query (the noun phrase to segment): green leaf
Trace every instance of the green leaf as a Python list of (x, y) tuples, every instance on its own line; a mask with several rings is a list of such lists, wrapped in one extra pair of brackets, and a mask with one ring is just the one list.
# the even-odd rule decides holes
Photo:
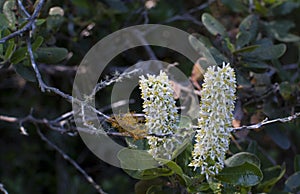
[(263, 73), (267, 71), (270, 67), (266, 63), (262, 62), (250, 62), (245, 60), (244, 62), (246, 62), (242, 64), (242, 68), (243, 66), (244, 68), (256, 73)]
[(276, 144), (281, 148), (285, 150), (289, 149), (291, 145), (291, 143), (287, 135), (285, 134), (284, 125), (280, 124), (272, 124), (274, 125), (265, 126), (266, 130), (265, 130), (267, 133)]
[(258, 26), (258, 20), (257, 16), (253, 15), (249, 15), (242, 21), (239, 27), (239, 34), (238, 32), (236, 39), (237, 37), (236, 44), (237, 48), (241, 48), (246, 45), (250, 43), (253, 39), (254, 40), (257, 34)]
[(281, 82), (279, 86), (279, 91), (281, 95), (285, 100), (289, 100), (291, 98), (293, 91), (293, 89), (291, 83), (290, 83), (286, 81), (282, 82)]
[(275, 184), (283, 177), (286, 171), (286, 168), (284, 163), (282, 166), (279, 166), (279, 165), (268, 168), (264, 170), (263, 169), (264, 178), (261, 184), (259, 184), (257, 188), (260, 192), (269, 193), (272, 189)]
[(247, 58), (252, 58), (258, 60), (256, 59), (263, 60), (269, 60), (276, 59), (280, 57), (285, 53), (286, 49), (286, 45), (284, 44), (271, 45), (267, 44), (261, 44), (261, 46), (253, 51), (251, 52), (243, 53), (242, 55)]
[(203, 24), (211, 34), (216, 36), (217, 35), (219, 34), (220, 35), (223, 37), (227, 37), (227, 33), (225, 27), (211, 15), (207, 13), (204, 13), (202, 16), (202, 20)]
[(9, 22), (9, 27), (13, 30), (17, 29), (16, 28), (16, 18), (15, 14), (13, 10), (15, 9), (15, 2), (17, 1), (13, 0), (9, 0), (5, 1), (5, 2), (3, 6), (3, 12), (5, 16)]
[(215, 177), (219, 180), (230, 184), (237, 185), (237, 186), (250, 187), (256, 185), (262, 180), (263, 176), (262, 172), (261, 171), (256, 165), (246, 162), (241, 165), (232, 167), (226, 167)]
[(152, 168), (156, 168), (154, 167), (161, 166), (159, 164), (147, 151), (143, 150), (137, 150), (125, 148), (121, 150), (120, 150), (117, 156), (121, 163), (122, 168), (125, 169), (138, 170), (142, 170)]
[(36, 25), (39, 26), (46, 22), (46, 19), (37, 19), (36, 21)]
[(109, 6), (110, 7), (113, 9), (118, 10), (120, 12), (127, 12), (128, 10), (128, 9), (123, 1), (119, 0), (104, 0)]
[(195, 37), (191, 35), (190, 37), (189, 35), (189, 41), (192, 47), (200, 54), (201, 64), (201, 68), (205, 71), (210, 66), (217, 65), (216, 61), (214, 60), (217, 60), (217, 62), (221, 61), (220, 63), (225, 62), (223, 61), (228, 62), (228, 58), (227, 60), (217, 49), (213, 47), (209, 40), (205, 37), (200, 35), (199, 38), (199, 40)]
[(154, 169), (140, 170), (131, 170), (123, 169), (127, 174), (136, 179), (145, 180), (149, 180), (160, 177), (167, 177), (173, 175), (174, 173), (173, 171), (167, 168), (152, 168)]
[(8, 41), (8, 46), (7, 46), (4, 58), (4, 60), (8, 61), (7, 60), (12, 56), (14, 49), (15, 51), (15, 46), (16, 46), (14, 42), (15, 41)]
[(250, 163), (257, 166), (259, 169), (260, 165), (260, 161), (256, 155), (246, 152), (241, 152), (232, 156), (225, 160), (225, 165), (229, 167), (239, 166), (240, 165), (246, 162)]
[(281, 20), (277, 21), (272, 21), (268, 23), (264, 23), (264, 28), (267, 32), (269, 36), (273, 37), (277, 40), (284, 42), (293, 42), (300, 41), (300, 37), (296, 35), (292, 34), (289, 33), (289, 30), (294, 27), (295, 27), (295, 25), (292, 21), (286, 20)]
[(24, 60), (27, 56), (27, 48), (25, 47), (21, 47), (17, 49), (12, 55), (10, 59), (11, 63), (13, 64), (17, 64)]
[(150, 187), (154, 185), (161, 185), (163, 184), (163, 180), (162, 180), (158, 178), (150, 180), (142, 180), (136, 183), (135, 186), (135, 193), (138, 194), (145, 194)]
[(35, 82), (36, 80), (35, 74), (33, 69), (30, 67), (23, 64), (16, 64), (12, 65), (14, 66), (16, 72), (22, 77), (26, 80), (31, 82)]
[(9, 27), (9, 22), (5, 16), (4, 14), (0, 13), (0, 30), (1, 30), (5, 29)]
[(49, 31), (53, 31), (56, 32), (60, 27), (63, 23), (64, 21), (64, 17), (60, 15), (52, 15), (48, 16), (46, 20), (47, 28)]
[(184, 173), (181, 167), (176, 163), (172, 161), (170, 161), (164, 165), (166, 166), (170, 169), (181, 178), (182, 182), (181, 180), (181, 184), (186, 185), (188, 184), (188, 179), (190, 178), (186, 175)]
[(32, 44), (32, 50), (35, 51), (41, 46), (44, 40), (45, 39), (41, 36), (38, 36)]
[(296, 155), (294, 161), (294, 170), (295, 172), (300, 171), (300, 155)]
[(251, 52), (258, 48), (259, 47), (261, 46), (258, 45), (253, 45), (245, 47), (244, 47), (240, 49), (234, 51), (233, 54), (236, 54), (246, 52)]
[(68, 50), (64, 48), (56, 47), (47, 47), (45, 48), (40, 48), (36, 50), (37, 58), (37, 62), (39, 62), (49, 64), (54, 64), (59, 62), (63, 60), (67, 57), (68, 53)]
[(278, 6), (274, 7), (272, 11), (275, 15), (285, 15), (291, 13), (292, 11), (300, 6), (300, 2), (294, 1), (296, 2), (291, 1), (288, 1), (284, 2)]
[(244, 4), (243, 3), (241, 0), (222, 0), (222, 3), (228, 7), (230, 9), (235, 12), (240, 13), (244, 13), (248, 11), (247, 6)]
[(297, 172), (295, 173), (288, 178), (285, 183), (285, 188), (284, 190), (289, 192), (296, 193), (300, 191), (300, 172)]

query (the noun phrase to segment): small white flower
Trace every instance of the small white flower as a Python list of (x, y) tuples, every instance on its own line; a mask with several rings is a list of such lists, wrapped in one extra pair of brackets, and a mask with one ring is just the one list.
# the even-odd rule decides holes
[(144, 76), (140, 76), (140, 82), (139, 80), (140, 88), (142, 91), (141, 96), (144, 101), (143, 106), (143, 110), (145, 114), (146, 123), (145, 124), (150, 134), (161, 135), (173, 134), (176, 130), (176, 124), (178, 115), (175, 104), (175, 101), (173, 97), (173, 91), (170, 83), (168, 77), (165, 72), (161, 71), (160, 70), (160, 74), (157, 76), (147, 74), (148, 80)]
[(148, 79), (143, 76), (140, 77), (140, 89), (142, 90), (141, 95), (144, 101), (143, 106), (143, 110), (145, 113), (146, 122), (145, 124), (149, 132), (150, 136), (147, 136), (148, 142), (150, 149), (147, 151), (155, 158), (159, 158), (171, 160), (173, 156), (173, 153), (178, 146), (182, 144), (186, 139), (190, 137), (190, 131), (183, 129), (179, 129), (177, 125), (178, 118), (178, 114), (176, 108), (175, 101), (173, 97), (173, 90), (169, 81), (168, 76), (162, 70), (158, 76), (151, 75), (147, 75)]
[(229, 149), (230, 137), (230, 128), (233, 117), (234, 103), (235, 102), (236, 80), (234, 70), (227, 64), (224, 63), (222, 68), (214, 66), (208, 68), (204, 76), (203, 88), (201, 92), (200, 115), (198, 122), (199, 130), (197, 130), (196, 138), (196, 142), (192, 153), (193, 159), (189, 165), (190, 166), (201, 169), (201, 174), (205, 174), (207, 178), (216, 175), (223, 169), (226, 151)]

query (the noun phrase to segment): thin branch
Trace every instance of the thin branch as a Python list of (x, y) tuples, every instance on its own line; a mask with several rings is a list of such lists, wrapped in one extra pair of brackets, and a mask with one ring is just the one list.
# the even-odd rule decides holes
[(5, 194), (8, 194), (7, 190), (5, 189), (3, 184), (1, 182), (0, 184), (0, 191)]
[(273, 120), (268, 120), (268, 118), (267, 118), (261, 122), (253, 125), (248, 126), (244, 126), (236, 128), (233, 128), (233, 132), (239, 131), (242, 130), (252, 130), (260, 128), (263, 126), (278, 122), (283, 123), (289, 122), (294, 120), (298, 118), (299, 116), (300, 118), (300, 112), (299, 112), (297, 113), (296, 113), (290, 116), (282, 118), (278, 118)]
[(78, 170), (91, 185), (96, 189), (98, 193), (102, 194), (106, 194), (99, 185), (95, 182), (93, 178), (86, 173), (83, 168), (79, 166), (76, 161), (75, 161), (61, 149), (47, 138), (38, 128), (37, 131), (42, 140), (46, 142), (49, 146), (56, 150), (61, 156)]
[(39, 1), (33, 13), (29, 19), (28, 17), (28, 23), (22, 28), (21, 29), (14, 32), (5, 37), (0, 40), (0, 44), (2, 44), (6, 42), (8, 40), (13, 38), (17, 36), (22, 36), (22, 34), (33, 29), (34, 24), (37, 17), (40, 12), (43, 5), (45, 1), (46, 0), (39, 0)]
[(26, 16), (27, 17), (28, 17), (29, 19), (30, 15), (25, 8), (21, 0), (17, 0), (18, 4), (19, 7)]
[(29, 53), (30, 60), (33, 68), (35, 72), (36, 76), (37, 79), (42, 92), (45, 92), (45, 88), (46, 88), (45, 84), (42, 79), (41, 75), (36, 64), (33, 53), (32, 49), (31, 40), (29, 36), (27, 36), (26, 40), (28, 53)]

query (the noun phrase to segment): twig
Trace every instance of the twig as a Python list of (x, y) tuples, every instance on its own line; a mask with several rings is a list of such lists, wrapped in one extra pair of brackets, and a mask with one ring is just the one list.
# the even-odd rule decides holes
[(5, 194), (8, 194), (7, 190), (5, 189), (3, 184), (1, 182), (0, 184), (0, 191)]
[(27, 49), (28, 51), (31, 63), (32, 66), (35, 72), (36, 76), (37, 79), (42, 92), (45, 92), (45, 88), (46, 88), (45, 84), (42, 79), (41, 75), (35, 62), (35, 61), (32, 49), (31, 40), (29, 36), (27, 36), (26, 41), (27, 45)]
[(87, 174), (74, 160), (61, 149), (47, 138), (38, 128), (37, 131), (42, 140), (46, 142), (49, 146), (56, 150), (62, 157), (76, 168), (84, 177), (98, 192), (98, 193), (102, 194), (106, 194), (98, 184), (94, 181), (92, 177)]
[(268, 120), (268, 118), (267, 118), (261, 122), (253, 125), (248, 126), (244, 126), (236, 128), (231, 129), (234, 131), (232, 132), (234, 132), (242, 130), (250, 130), (257, 129), (263, 126), (274, 123), (279, 122), (284, 123), (289, 122), (298, 118), (299, 116), (300, 118), (300, 112), (296, 113), (290, 116), (282, 118), (278, 118), (273, 120)]
[(18, 5), (19, 7), (26, 16), (27, 17), (28, 17), (29, 19), (30, 15), (25, 8), (21, 0), (16, 0), (18, 1)]
[(6, 42), (8, 40), (13, 38), (17, 36), (22, 36), (23, 33), (29, 31), (33, 28), (35, 21), (45, 1), (46, 0), (39, 0), (39, 1), (32, 15), (28, 19), (28, 23), (22, 28), (21, 29), (14, 32), (10, 34), (5, 37), (4, 37), (0, 40), (0, 44), (2, 44)]

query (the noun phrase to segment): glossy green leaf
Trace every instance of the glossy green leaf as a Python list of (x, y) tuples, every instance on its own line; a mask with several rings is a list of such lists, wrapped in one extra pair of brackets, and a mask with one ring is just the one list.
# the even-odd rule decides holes
[(123, 169), (131, 169), (142, 170), (152, 168), (159, 166), (158, 162), (146, 151), (144, 150), (137, 150), (125, 148), (121, 150), (120, 150), (117, 156), (120, 161), (121, 165)]
[(202, 20), (203, 24), (211, 34), (216, 36), (217, 35), (219, 34), (220, 35), (223, 37), (226, 37), (227, 35), (227, 33), (225, 27), (217, 20), (211, 15), (207, 13), (204, 13), (202, 16)]
[(257, 34), (258, 26), (258, 20), (257, 16), (253, 15), (249, 15), (242, 21), (239, 27), (239, 33), (238, 33), (236, 38), (237, 38), (236, 42), (237, 48), (241, 48), (246, 45), (250, 43), (253, 39), (254, 40)]
[(294, 193), (300, 192), (300, 172), (297, 172), (295, 173), (288, 178), (285, 183), (285, 191), (291, 192)]
[(232, 167), (226, 167), (215, 177), (220, 181), (239, 186), (248, 187), (250, 187), (256, 185), (262, 180), (263, 176), (263, 175), (261, 171), (256, 165), (246, 162), (241, 165)]
[(296, 155), (294, 161), (294, 170), (295, 172), (300, 171), (300, 155)]
[(258, 167), (260, 167), (260, 161), (256, 155), (246, 152), (240, 152), (230, 157), (225, 160), (225, 164), (227, 167), (231, 167), (238, 166), (246, 162), (256, 165)]
[(68, 51), (67, 49), (58, 47), (48, 47), (44, 48), (40, 48), (36, 50), (37, 58), (37, 62), (39, 62), (49, 64), (54, 64), (59, 62), (63, 60), (67, 57)]
[(45, 39), (41, 36), (38, 36), (32, 44), (32, 50), (34, 51), (38, 49), (42, 44), (44, 40)]
[(284, 163), (282, 166), (279, 166), (279, 165), (268, 168), (264, 170), (263, 171), (264, 177), (262, 183), (258, 185), (257, 189), (261, 192), (268, 193), (272, 190), (273, 186), (283, 177), (286, 171), (286, 168)]
[(10, 60), (12, 64), (17, 64), (24, 60), (27, 56), (27, 48), (25, 47), (21, 47), (17, 49), (12, 55)]
[(36, 81), (36, 77), (34, 71), (31, 67), (18, 63), (20, 64), (14, 64), (15, 71), (22, 77), (28, 81), (34, 82)]
[(16, 28), (16, 18), (15, 14), (13, 10), (15, 9), (15, 2), (17, 1), (13, 0), (9, 0), (5, 1), (5, 2), (3, 6), (3, 13), (8, 21), (9, 21), (9, 27), (13, 30), (17, 29)]
[(16, 45), (15, 45), (14, 41), (8, 41), (8, 46), (7, 46), (4, 58), (4, 60), (8, 60), (12, 55)]

